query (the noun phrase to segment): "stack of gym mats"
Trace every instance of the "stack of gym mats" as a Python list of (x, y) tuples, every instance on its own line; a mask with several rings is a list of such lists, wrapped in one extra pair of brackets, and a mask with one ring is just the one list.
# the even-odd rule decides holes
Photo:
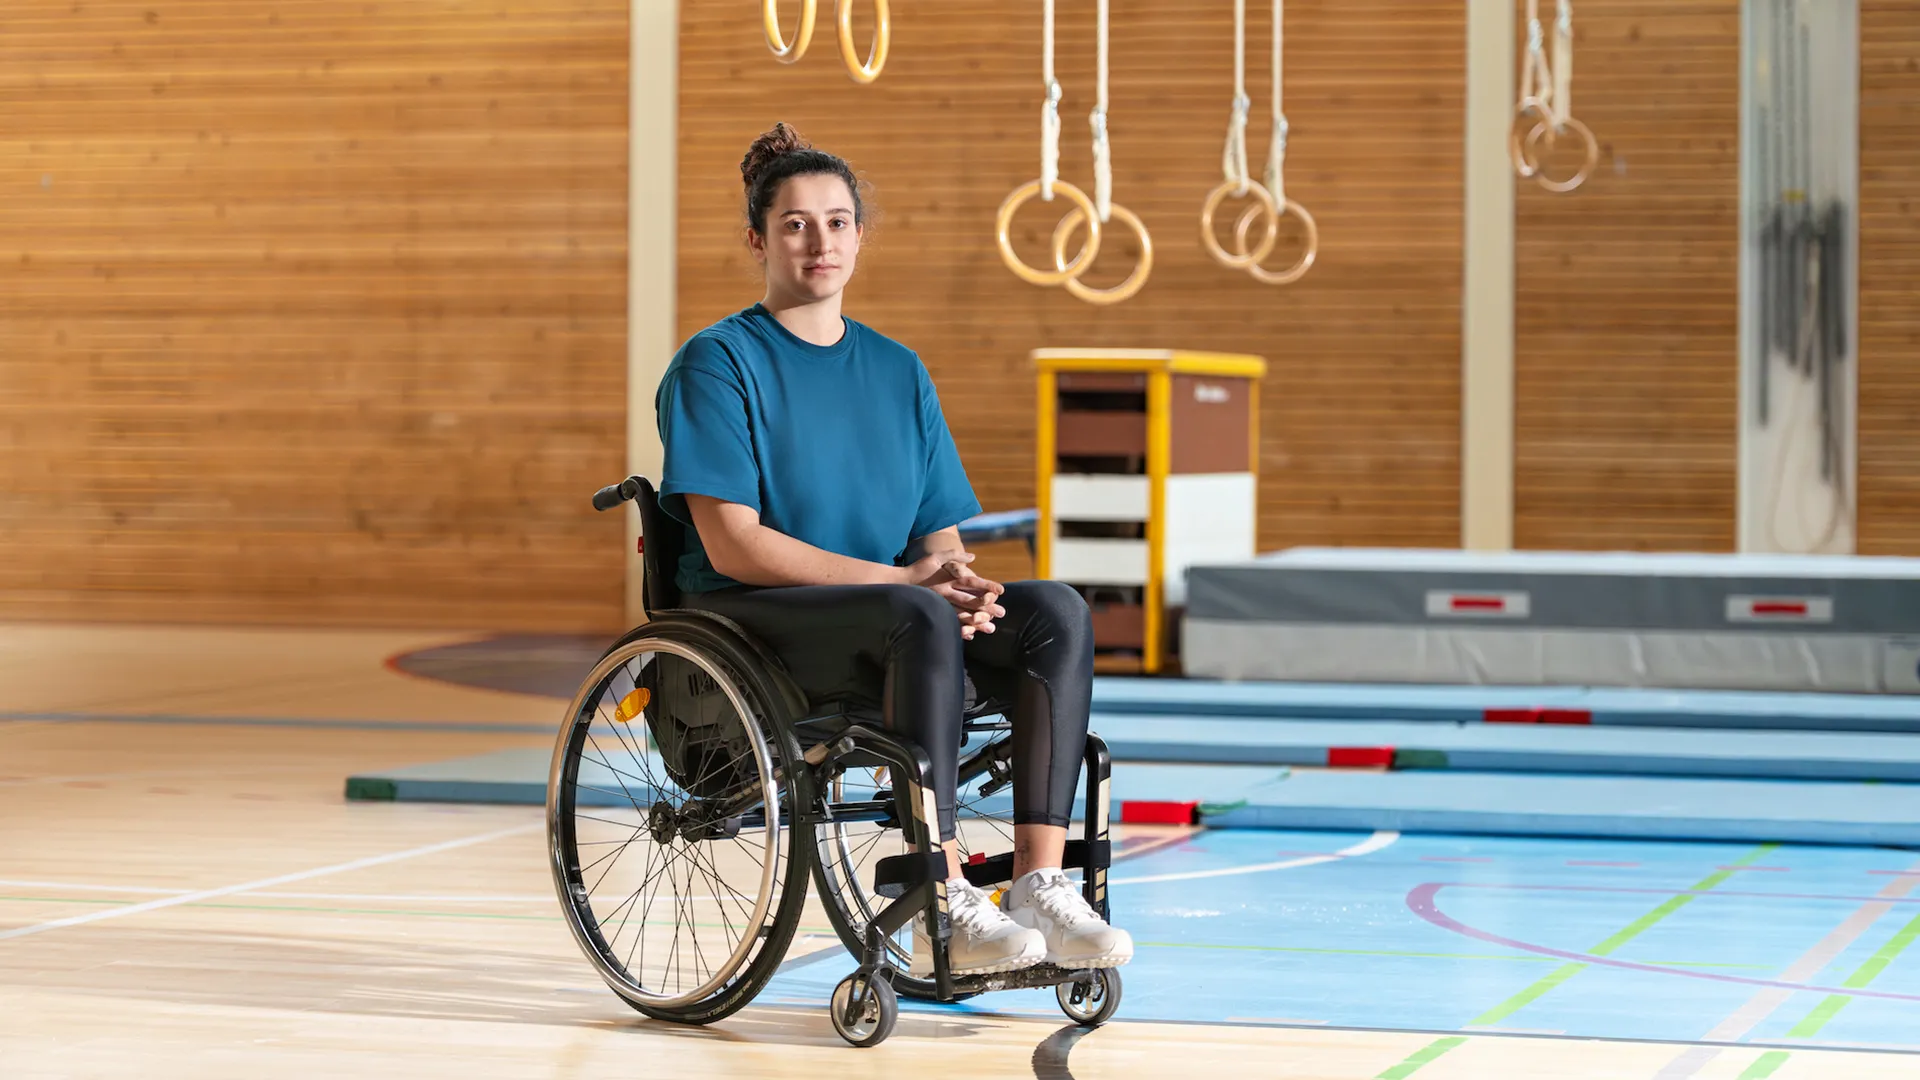
[[(1103, 678), (1096, 681), (1093, 727), (1110, 743), (1115, 759), (1114, 795), (1122, 822), (1196, 822), (1217, 827), (1401, 831), (1722, 841), (1762, 841), (1920, 846), (1920, 696), (1445, 686), (1366, 686)], [(351, 799), (539, 803), (545, 798), (549, 750), (531, 747), (348, 778)]]

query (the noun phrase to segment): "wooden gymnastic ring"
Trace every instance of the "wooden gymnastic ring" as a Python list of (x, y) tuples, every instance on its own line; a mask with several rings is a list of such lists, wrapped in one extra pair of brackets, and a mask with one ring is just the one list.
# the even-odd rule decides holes
[(814, 29), (817, 11), (817, 0), (800, 0), (802, 11), (801, 21), (794, 41), (790, 44), (785, 41), (782, 32), (778, 8), (779, 0), (763, 0), (763, 26), (768, 45), (777, 60), (791, 64), (801, 59), (810, 44)]
[(841, 53), (851, 78), (862, 84), (871, 83), (879, 77), (886, 63), (890, 46), (890, 21), (888, 0), (874, 0), (876, 23), (875, 36), (867, 61), (862, 63), (859, 59), (852, 32), (852, 8), (854, 0), (836, 0), (838, 36)]
[[(1121, 302), (1138, 293), (1144, 286), (1152, 270), (1153, 252), (1150, 234), (1139, 217), (1119, 204), (1110, 204), (1110, 217), (1130, 226), (1139, 237), (1142, 245), (1141, 257), (1133, 272), (1118, 285), (1103, 290), (1084, 285), (1075, 275), (1064, 282), (1066, 289), (1080, 300), (1103, 306)], [(1069, 265), (1065, 252), (1066, 244), (1084, 221), (1096, 221), (1094, 213), (1076, 208), (1060, 221), (1053, 232), (1052, 249), (1055, 266), (1064, 272)]]
[[(1305, 252), (1295, 264), (1282, 271), (1269, 271), (1256, 263), (1245, 268), (1252, 277), (1265, 284), (1289, 284), (1305, 275), (1317, 259), (1319, 237), (1316, 219), (1301, 205), (1290, 198), (1284, 201), (1282, 217), (1291, 214), (1303, 222), (1306, 232)], [(1244, 249), (1246, 236), (1258, 207), (1249, 207), (1236, 222), (1235, 231), (1236, 242)]]
[(1064, 181), (1055, 181), (1053, 187), (1075, 205), (1075, 213), (1083, 214), (1091, 224), (1089, 242), (1072, 264), (1059, 266), (1055, 273), (1037, 270), (1025, 264), (1013, 250), (1010, 232), (1012, 220), (1021, 205), (1042, 192), (1042, 181), (1035, 179), (1010, 192), (999, 208), (996, 224), (996, 237), (1002, 260), (1015, 275), (1032, 284), (1047, 286), (1061, 285), (1083, 273), (1098, 254), (1102, 233), (1093, 201), (1080, 189)]
[[(1541, 124), (1552, 124), (1556, 122), (1551, 108), (1539, 98), (1530, 96), (1522, 99), (1517, 105), (1509, 133), (1509, 154), (1517, 174), (1523, 178), (1532, 178), (1538, 171), (1538, 164), (1525, 152), (1521, 130), (1525, 121), (1532, 117), (1536, 128)], [(1530, 143), (1532, 136), (1530, 131), (1526, 138)]]
[(1579, 187), (1591, 174), (1597, 163), (1599, 150), (1596, 137), (1584, 123), (1573, 117), (1567, 117), (1559, 123), (1573, 130), (1585, 143), (1585, 155), (1582, 165), (1575, 175), (1564, 181), (1551, 181), (1539, 166), (1534, 147), (1544, 137), (1548, 147), (1552, 147), (1556, 136), (1545, 122), (1536, 125), (1527, 135), (1524, 146), (1529, 161), (1536, 168), (1532, 178), (1549, 192), (1563, 193)]
[(1214, 233), (1213, 220), (1220, 204), (1227, 196), (1241, 194), (1238, 182), (1229, 180), (1218, 185), (1209, 192), (1201, 212), (1201, 231), (1204, 245), (1214, 260), (1231, 269), (1244, 269), (1256, 265), (1271, 252), (1278, 239), (1278, 218), (1282, 211), (1268, 190), (1261, 183), (1248, 181), (1246, 194), (1253, 196), (1256, 202), (1247, 212), (1260, 211), (1266, 216), (1267, 228), (1261, 244), (1253, 252), (1246, 249), (1243, 229), (1237, 231), (1240, 254), (1231, 256), (1223, 249)]

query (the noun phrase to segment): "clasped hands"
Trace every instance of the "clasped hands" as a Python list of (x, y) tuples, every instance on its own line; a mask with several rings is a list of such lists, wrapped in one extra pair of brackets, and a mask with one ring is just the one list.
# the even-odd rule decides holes
[(978, 633), (992, 633), (995, 629), (994, 619), (1005, 617), (1007, 610), (997, 602), (1005, 589), (1003, 585), (974, 573), (969, 566), (976, 556), (962, 550), (929, 552), (903, 569), (909, 583), (929, 588), (951, 604), (960, 618), (963, 639), (970, 640)]

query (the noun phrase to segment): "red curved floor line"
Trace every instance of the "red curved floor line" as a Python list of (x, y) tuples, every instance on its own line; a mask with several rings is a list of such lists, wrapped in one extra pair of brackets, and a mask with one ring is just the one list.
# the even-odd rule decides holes
[(1862, 989), (1848, 989), (1779, 981), (1643, 964), (1590, 954), (1565, 951), (1515, 940), (1469, 926), (1440, 911), (1435, 896), (1450, 883), (1427, 883), (1414, 887), (1407, 896), (1408, 908), (1425, 921), (1460, 935), (1487, 943), (1571, 961), (1695, 979), (1827, 994), (1915, 1002), (1920, 1002), (1920, 995)]

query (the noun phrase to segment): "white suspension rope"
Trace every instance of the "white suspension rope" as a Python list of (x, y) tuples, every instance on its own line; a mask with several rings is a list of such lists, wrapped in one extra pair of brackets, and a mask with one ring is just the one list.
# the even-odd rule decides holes
[(1544, 49), (1544, 31), (1539, 17), (1538, 0), (1527, 0), (1527, 43), (1522, 62), (1520, 89), (1520, 101), (1537, 100), (1551, 110), (1553, 91), (1551, 76)]
[(1571, 0), (1557, 0), (1557, 14), (1551, 68), (1553, 83), (1549, 104), (1560, 129), (1564, 129), (1564, 119), (1572, 115), (1571, 92), (1573, 57), (1573, 36)]
[(1246, 133), (1251, 103), (1245, 89), (1245, 0), (1234, 0), (1234, 89), (1228, 131), (1223, 152), (1222, 167), (1225, 180), (1235, 185), (1234, 197), (1245, 197), (1251, 179), (1247, 156)]
[(1041, 197), (1044, 201), (1051, 201), (1058, 178), (1061, 126), (1059, 106), (1062, 96), (1062, 89), (1054, 74), (1054, 45), (1055, 33), (1054, 0), (1044, 0), (1043, 59), (1043, 83), (1045, 94), (1042, 110)]
[(1094, 200), (1100, 221), (1104, 223), (1110, 220), (1112, 205), (1112, 174), (1111, 151), (1107, 125), (1108, 103), (1108, 22), (1109, 0), (1099, 0), (1097, 24), (1097, 75), (1096, 104), (1089, 117), (1093, 140), (1092, 148), (1095, 177)]
[(1283, 171), (1289, 125), (1283, 111), (1283, 0), (1273, 0), (1272, 11), (1271, 60), (1271, 108), (1272, 126), (1265, 178), (1266, 186), (1276, 203), (1284, 207), (1286, 200)]

